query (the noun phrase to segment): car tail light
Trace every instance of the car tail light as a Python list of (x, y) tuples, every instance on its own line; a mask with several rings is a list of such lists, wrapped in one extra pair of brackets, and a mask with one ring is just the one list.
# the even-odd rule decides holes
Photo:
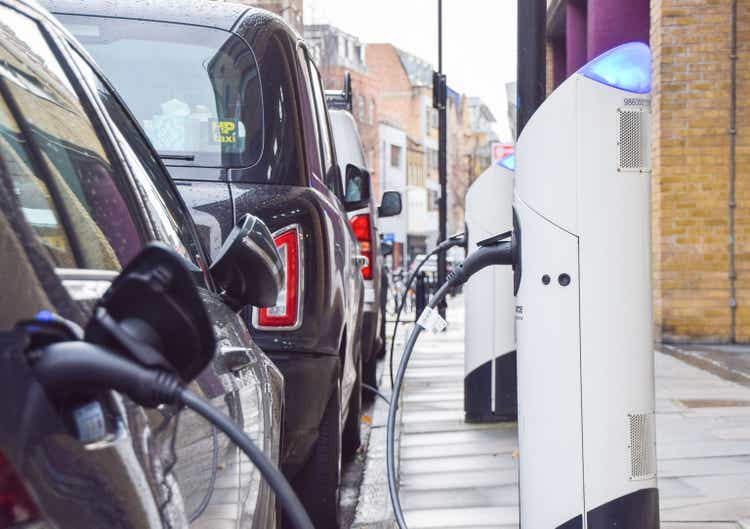
[(38, 511), (22, 482), (8, 461), (0, 453), (0, 529), (9, 528), (19, 524), (31, 521), (38, 518)]
[(276, 304), (272, 307), (260, 308), (257, 312), (257, 317), (254, 326), (258, 328), (285, 329), (298, 327), (301, 322), (301, 307), (303, 279), (303, 249), (300, 243), (301, 230), (295, 225), (275, 233), (274, 239), (285, 268), (285, 282), (279, 293)]
[(361, 271), (364, 279), (372, 279), (372, 267), (371, 269), (372, 257), (371, 222), (369, 213), (353, 216), (350, 221), (355, 237), (359, 242), (360, 252), (367, 260), (368, 264), (361, 268)]

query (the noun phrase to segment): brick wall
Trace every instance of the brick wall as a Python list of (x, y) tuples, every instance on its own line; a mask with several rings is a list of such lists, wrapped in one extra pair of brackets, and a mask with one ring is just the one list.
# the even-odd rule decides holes
[[(653, 79), (652, 180), (654, 313), (657, 335), (676, 340), (727, 340), (730, 334), (728, 228), (730, 70), (730, 20), (731, 0), (651, 0), (651, 41), (654, 57)], [(745, 96), (750, 90), (750, 10), (745, 2), (740, 2), (738, 79), (738, 117), (736, 159), (737, 206), (736, 210), (737, 320), (737, 340), (750, 342), (750, 182), (747, 178), (750, 168), (750, 107)]]
[(422, 138), (419, 104), (419, 100), (402, 66), (395, 48), (389, 44), (368, 44), (367, 51), (367, 62), (370, 75), (376, 79), (380, 86), (380, 97), (378, 103), (380, 120), (397, 124), (404, 129), (409, 137), (418, 140)]

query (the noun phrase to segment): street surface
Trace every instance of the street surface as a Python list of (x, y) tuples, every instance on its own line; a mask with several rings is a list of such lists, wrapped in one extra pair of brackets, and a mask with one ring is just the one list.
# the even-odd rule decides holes
[[(447, 332), (440, 335), (423, 334), (414, 354), (405, 381), (399, 435), (401, 499), (410, 529), (459, 529), (480, 528), (509, 529), (518, 527), (517, 438), (516, 425), (468, 425), (463, 422), (463, 297), (450, 299)], [(655, 354), (658, 463), (662, 528), (675, 529), (750, 529), (750, 371), (744, 357), (750, 355), (750, 349), (723, 348), (694, 351), (667, 346)], [(365, 412), (364, 424), (366, 444), (359, 458), (345, 468), (342, 511), (348, 527), (378, 529), (395, 527), (388, 498), (385, 465), (385, 432), (386, 404), (379, 400)], [(388, 368), (380, 362), (381, 388), (388, 395)], [(398, 355), (408, 329), (406, 325), (396, 345)]]

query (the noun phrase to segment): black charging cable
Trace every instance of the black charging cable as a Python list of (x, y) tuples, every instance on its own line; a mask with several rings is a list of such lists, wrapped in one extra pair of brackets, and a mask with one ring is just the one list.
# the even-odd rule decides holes
[(216, 409), (182, 384), (177, 377), (164, 371), (143, 367), (98, 345), (82, 341), (65, 341), (51, 344), (28, 352), (29, 362), (36, 378), (50, 394), (65, 393), (72, 389), (86, 388), (91, 391), (102, 390), (115, 390), (128, 396), (137, 403), (146, 407), (155, 407), (161, 404), (181, 404), (196, 412), (229, 437), (247, 456), (256, 467), (274, 492), (282, 507), (296, 529), (314, 529), (312, 522), (290, 485), (283, 475), (232, 419)]
[(395, 342), (402, 311), (405, 305), (411, 285), (423, 266), (428, 262), (431, 257), (441, 252), (457, 246), (466, 247), (467, 243), (465, 234), (461, 233), (452, 236), (438, 245), (431, 251), (420, 261), (415, 269), (409, 276), (407, 280), (400, 304), (397, 308), (397, 314), (391, 340), (389, 360), (389, 374), (391, 386), (393, 388), (394, 380), (394, 364), (393, 355)]
[(390, 405), (388, 409), (386, 451), (388, 489), (394, 513), (399, 529), (408, 529), (399, 499), (395, 463), (395, 439), (396, 417), (399, 405), (399, 399), (405, 372), (417, 340), (427, 324), (424, 320), (431, 320), (430, 316), (436, 316), (436, 308), (453, 288), (462, 284), (479, 271), (489, 266), (498, 265), (515, 265), (517, 261), (515, 239), (509, 240), (496, 239), (481, 247), (471, 254), (447, 276), (446, 281), (430, 299), (427, 307), (413, 328), (407, 341), (401, 358), (391, 394)]

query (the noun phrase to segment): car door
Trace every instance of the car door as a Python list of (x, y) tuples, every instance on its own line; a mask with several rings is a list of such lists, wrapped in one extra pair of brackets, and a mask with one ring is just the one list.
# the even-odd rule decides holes
[[(173, 183), (149, 146), (146, 139), (114, 93), (77, 51), (71, 50), (73, 60), (104, 111), (105, 117), (131, 171), (132, 178), (156, 237), (188, 257), (199, 271), (201, 296), (212, 320), (217, 341), (217, 354), (212, 366), (199, 376), (198, 384), (206, 397), (216, 406), (232, 417), (266, 454), (272, 460), (277, 461), (280, 432), (281, 377), (252, 339), (242, 319), (226, 305), (217, 292), (206, 269), (207, 261), (189, 213)], [(193, 412), (183, 411), (176, 441), (178, 455), (182, 449), (186, 457), (177, 460), (175, 471), (182, 488), (187, 511), (195, 527), (215, 527), (232, 522), (232, 527), (271, 526), (275, 524), (274, 500), (266, 483), (261, 483), (260, 473), (237, 447)]]
[(362, 282), (358, 265), (359, 249), (342, 203), (343, 192), (341, 176), (338, 168), (321, 78), (317, 68), (304, 47), (301, 47), (302, 53), (308, 70), (317, 119), (317, 131), (324, 184), (321, 189), (321, 193), (325, 198), (326, 206), (334, 228), (336, 255), (343, 280), (348, 334), (346, 348), (346, 357), (343, 368), (342, 379), (342, 416), (346, 417), (350, 395), (358, 374), (357, 370)]
[[(2, 20), (8, 23), (7, 31), (17, 33), (17, 42), (9, 42), (3, 79), (17, 125), (5, 127), (3, 157), (14, 170), (13, 186), (25, 218), (45, 246), (60, 278), (83, 312), (88, 312), (119, 270), (154, 236), (158, 216), (144, 208), (142, 189), (136, 192), (121, 162), (122, 151), (115, 149), (96, 118), (84, 84), (63, 72), (70, 70), (53, 32), (44, 34), (35, 22), (11, 10)], [(107, 498), (106, 489), (92, 492), (92, 497), (102, 496), (102, 506), (109, 500), (122, 510), (133, 509), (134, 522), (127, 527), (152, 527), (161, 517), (180, 527), (199, 505), (223, 485), (221, 474), (214, 481), (212, 471), (226, 462), (226, 483), (237, 520), (243, 518), (243, 498), (251, 498), (252, 479), (240, 479), (245, 471), (235, 448), (212, 433), (211, 428), (169, 410), (147, 412), (128, 405), (132, 449), (139, 455), (124, 459), (122, 442), (97, 455), (83, 451), (79, 465), (89, 464), (103, 478), (119, 485), (117, 494)], [(257, 389), (243, 394), (231, 367), (220, 355), (214, 365), (201, 375), (197, 389), (239, 422), (246, 418), (244, 403), (257, 398)], [(176, 236), (162, 238), (196, 266), (196, 279), (207, 302), (214, 299), (207, 276), (202, 272), (200, 252), (194, 253)], [(120, 476), (124, 469), (140, 459), (152, 497), (143, 496), (148, 489), (132, 481), (135, 469)], [(221, 345), (241, 343), (231, 330), (218, 333)], [(263, 381), (248, 376), (246, 386), (263, 387)], [(31, 47), (28, 62), (19, 59)], [(179, 472), (178, 465), (188, 465), (189, 471)], [(223, 320), (216, 320), (218, 327), (227, 328)], [(94, 527), (90, 522), (70, 525)], [(208, 461), (204, 473), (200, 464)], [(262, 446), (262, 435), (255, 438)], [(171, 474), (173, 468), (179, 488)], [(120, 410), (110, 410), (113, 417)], [(165, 226), (170, 218), (162, 217)]]
[[(68, 291), (56, 294), (57, 301), (44, 306), (83, 323), (94, 301), (126, 262), (137, 253), (144, 243), (144, 228), (129, 212), (136, 198), (116, 185), (117, 166), (112, 155), (100, 141), (83, 108), (74, 87), (36, 20), (0, 5), (0, 23), (4, 37), (0, 47), (0, 92), (0, 152), (10, 193), (3, 189), (3, 214), (14, 228), (4, 236), (16, 235), (35, 272), (46, 267), (48, 280), (41, 294), (53, 297), (52, 287), (62, 281)], [(39, 509), (55, 526), (145, 528), (162, 527), (162, 519), (172, 519), (175, 527), (185, 526), (182, 506), (175, 488), (165, 482), (161, 446), (174, 432), (169, 422), (150, 422), (145, 411), (117, 394), (102, 404), (107, 416), (119, 419), (96, 446), (86, 446), (71, 436), (54, 430), (54, 419), (47, 424), (29, 424), (41, 442), (17, 447), (14, 462), (30, 480)], [(21, 317), (33, 317), (36, 302), (14, 304), (24, 297), (13, 294), (14, 285), (3, 282), (4, 326)]]

